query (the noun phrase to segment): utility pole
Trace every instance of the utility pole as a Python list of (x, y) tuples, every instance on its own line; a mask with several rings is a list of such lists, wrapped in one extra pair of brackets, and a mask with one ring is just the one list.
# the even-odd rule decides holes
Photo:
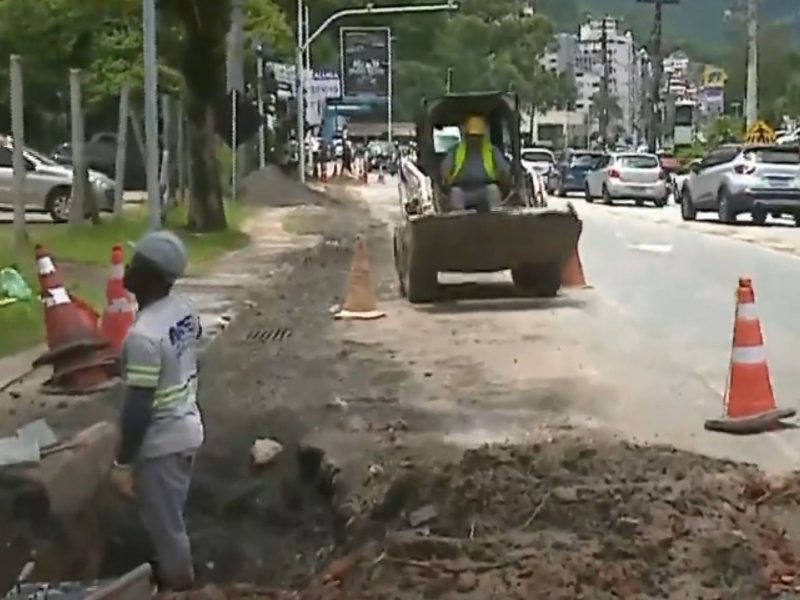
[(608, 48), (608, 16), (604, 16), (602, 20), (601, 39), (601, 48), (603, 64), (603, 71), (601, 91), (602, 97), (601, 107), (599, 118), (600, 133), (604, 148), (608, 146), (609, 112), (610, 90), (610, 64)]
[(747, 85), (746, 94), (746, 124), (749, 129), (758, 119), (758, 0), (748, 0), (747, 11), (748, 37)]
[(651, 51), (652, 55), (653, 73), (650, 109), (651, 113), (651, 121), (648, 133), (648, 144), (650, 152), (657, 152), (661, 131), (661, 84), (663, 73), (662, 39), (663, 25), (663, 5), (677, 5), (681, 0), (636, 0), (640, 3), (654, 4), (655, 10), (655, 19)]
[(448, 67), (447, 71), (446, 80), (446, 92), (448, 95), (452, 93), (453, 75), (453, 71), (454, 71), (452, 67)]

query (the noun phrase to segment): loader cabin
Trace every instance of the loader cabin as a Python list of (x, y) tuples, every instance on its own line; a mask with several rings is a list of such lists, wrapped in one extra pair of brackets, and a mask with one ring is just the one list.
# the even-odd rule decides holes
[(422, 111), (417, 123), (418, 168), (433, 181), (437, 195), (444, 193), (444, 183), (441, 178), (440, 168), (449, 150), (461, 141), (461, 125), (469, 115), (481, 115), (486, 119), (491, 143), (505, 155), (511, 164), (516, 188), (520, 188), (524, 179), (524, 173), (520, 159), (520, 146), (518, 100), (515, 94), (493, 92), (452, 95), (430, 100), (423, 100)]

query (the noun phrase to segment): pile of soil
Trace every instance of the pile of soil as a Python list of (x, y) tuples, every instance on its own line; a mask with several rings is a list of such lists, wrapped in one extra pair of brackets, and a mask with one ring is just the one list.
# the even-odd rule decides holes
[(800, 489), (795, 478), (780, 484), (768, 480), (756, 468), (697, 456), (666, 447), (644, 447), (609, 441), (586, 441), (570, 435), (530, 446), (488, 447), (466, 452), (460, 463), (411, 467), (391, 484), (380, 503), (365, 503), (357, 537), (364, 540), (356, 550), (329, 565), (312, 586), (296, 597), (238, 587), (228, 589), (229, 596), (245, 597), (366, 600), (373, 599), (460, 598), (546, 599), (665, 598), (685, 600), (763, 598), (800, 591), (800, 538), (785, 531), (797, 520)]
[(331, 198), (308, 187), (288, 175), (278, 167), (274, 165), (268, 165), (263, 169), (252, 172), (241, 181), (241, 195), (247, 203), (258, 206), (275, 207), (283, 207), (305, 205), (325, 206), (330, 204)]

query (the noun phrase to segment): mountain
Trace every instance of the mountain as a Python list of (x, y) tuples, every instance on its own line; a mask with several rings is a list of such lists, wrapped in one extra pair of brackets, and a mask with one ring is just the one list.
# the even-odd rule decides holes
[[(695, 47), (723, 45), (738, 25), (725, 19), (725, 12), (733, 8), (741, 8), (746, 4), (746, 0), (681, 0), (680, 5), (667, 5), (664, 9), (664, 33), (666, 42), (674, 44), (687, 43)], [(653, 6), (640, 3), (636, 0), (538, 0), (539, 9), (552, 18), (562, 30), (572, 30), (588, 13), (598, 17), (606, 14), (623, 17), (628, 27), (633, 30), (639, 39), (647, 40), (652, 30)], [(789, 25), (800, 39), (800, 0), (762, 0), (761, 16), (763, 24), (778, 23)]]

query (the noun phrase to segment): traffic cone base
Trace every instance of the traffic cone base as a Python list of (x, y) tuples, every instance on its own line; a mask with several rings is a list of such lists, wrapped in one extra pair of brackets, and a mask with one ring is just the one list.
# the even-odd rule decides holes
[(793, 409), (782, 409), (776, 406), (766, 356), (766, 352), (760, 324), (755, 307), (755, 297), (751, 280), (741, 277), (736, 294), (737, 298), (728, 384), (724, 397), (725, 415), (718, 419), (706, 420), (705, 425), (706, 430), (738, 434), (750, 434), (779, 429), (782, 425), (781, 420), (793, 417), (797, 411)]
[(40, 292), (44, 313), (48, 351), (34, 361), (33, 366), (53, 365), (53, 375), (46, 386), (49, 390), (56, 390), (67, 393), (92, 392), (110, 383), (108, 368), (110, 360), (104, 350), (108, 343), (99, 334), (97, 327), (97, 314), (86, 304), (70, 295), (66, 288), (53, 260), (41, 245), (36, 245), (36, 260), (39, 272)]
[(562, 287), (567, 288), (592, 288), (587, 283), (585, 277), (577, 246), (576, 247), (567, 261), (562, 271)]
[(374, 320), (386, 316), (384, 312), (378, 309), (376, 299), (372, 289), (369, 261), (366, 248), (363, 240), (360, 236), (356, 239), (347, 295), (344, 303), (339, 311), (334, 315), (336, 319), (365, 320)]
[(796, 410), (792, 409), (782, 409), (776, 408), (769, 411), (754, 416), (738, 418), (724, 418), (706, 420), (705, 425), (705, 430), (735, 434), (752, 434), (761, 432), (778, 430), (785, 426), (781, 421), (796, 416)]

